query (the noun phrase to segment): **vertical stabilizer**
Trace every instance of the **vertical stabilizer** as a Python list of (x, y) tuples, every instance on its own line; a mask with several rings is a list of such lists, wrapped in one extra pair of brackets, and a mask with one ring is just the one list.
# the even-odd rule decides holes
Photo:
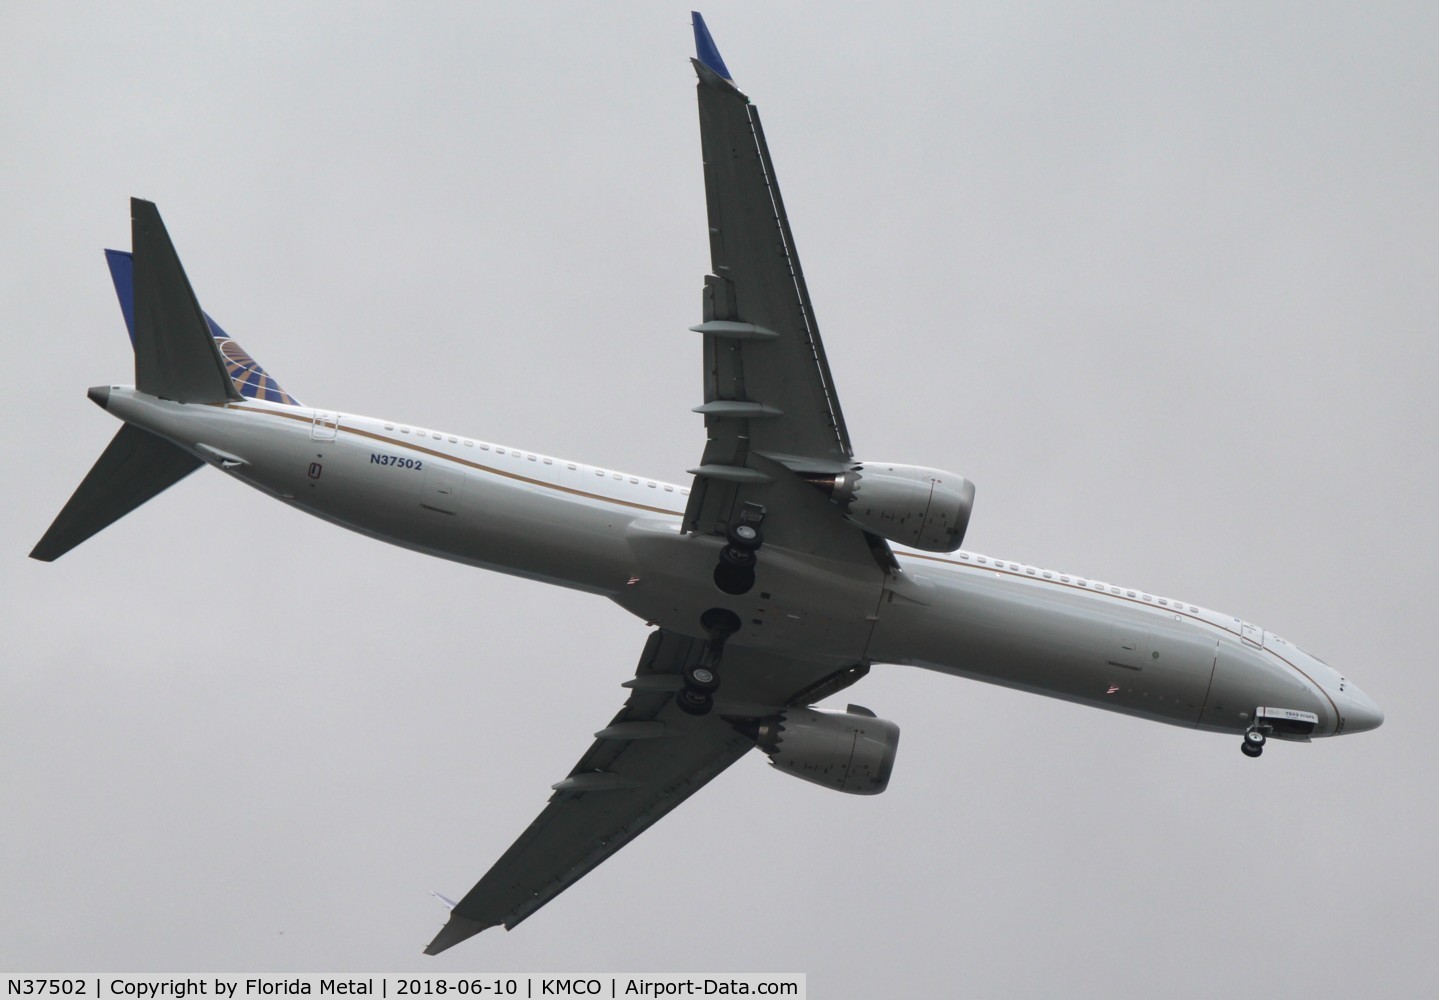
[[(236, 390), (243, 397), (299, 406), (300, 402), (284, 390), (207, 312), (204, 317)], [(136, 340), (134, 311), (134, 258), (130, 252), (107, 249), (105, 253), (114, 286), (133, 348)]]
[(142, 393), (183, 403), (220, 403), (240, 398), (154, 203), (132, 198), (133, 292), (132, 304), (136, 386)]

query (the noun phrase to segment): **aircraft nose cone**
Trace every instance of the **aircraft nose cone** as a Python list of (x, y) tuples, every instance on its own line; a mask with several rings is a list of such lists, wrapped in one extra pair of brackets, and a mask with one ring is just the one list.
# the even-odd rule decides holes
[(1384, 713), (1376, 703), (1361, 691), (1349, 684), (1343, 694), (1342, 708), (1345, 722), (1344, 733), (1369, 731), (1378, 728), (1384, 722)]

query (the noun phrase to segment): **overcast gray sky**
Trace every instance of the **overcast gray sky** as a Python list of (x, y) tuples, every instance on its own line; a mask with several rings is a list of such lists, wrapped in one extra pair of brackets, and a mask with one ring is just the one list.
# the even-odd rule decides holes
[(916, 995), (923, 988), (992, 996), (1426, 993), (1437, 970), (1435, 587), (1439, 10), (1434, 4), (936, 4), (930, 5), (725, 3), (705, 10), (731, 71), (761, 109), (853, 441), (862, 456), (954, 469), (979, 485), (967, 548), (1179, 596), (1262, 623), (1349, 672), (1389, 713), (1381, 731), (1243, 758), (1237, 740), (1156, 725), (915, 670), (880, 667), (849, 696), (904, 727), (890, 791), (867, 800), (786, 779), (754, 754), (514, 932), (492, 931), (434, 960), (419, 953), (446, 917), (428, 890), (462, 894), (523, 829), (621, 701), (646, 629), (607, 602), (399, 552), (292, 511), (205, 470), (51, 566), (24, 558), (116, 428), (83, 394), (133, 370), (100, 248), (129, 246), (128, 196), (156, 200), (206, 309), (299, 398), (678, 481), (701, 452), (699, 344), (692, 333), (708, 258), (686, 4), (7, 4), (0, 8), (0, 315), (10, 359), (4, 405), (3, 636), (0, 968), (63, 971), (805, 970), (814, 996)]

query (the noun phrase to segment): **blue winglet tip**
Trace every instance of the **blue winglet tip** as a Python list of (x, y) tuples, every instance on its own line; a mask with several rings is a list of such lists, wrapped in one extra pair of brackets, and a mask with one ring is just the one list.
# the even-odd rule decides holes
[(692, 22), (695, 39), (696, 55), (699, 62), (728, 82), (733, 84), (733, 79), (718, 50), (701, 14), (697, 11), (692, 11)]
[(135, 340), (133, 281), (133, 257), (129, 252), (105, 249), (105, 255), (115, 289), (133, 347)]

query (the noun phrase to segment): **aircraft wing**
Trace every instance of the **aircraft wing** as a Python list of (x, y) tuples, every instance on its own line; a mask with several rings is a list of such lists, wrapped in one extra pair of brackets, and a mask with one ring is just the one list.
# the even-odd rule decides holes
[(856, 464), (756, 106), (734, 85), (701, 17), (695, 14), (697, 86), (712, 269), (705, 279), (702, 323), (692, 328), (703, 336), (704, 366), (704, 419), (708, 438), (685, 514), (685, 531), (722, 534), (745, 502), (763, 503), (771, 514), (764, 531), (771, 544), (871, 567), (894, 564), (886, 543), (843, 524), (841, 512), (801, 477), (838, 474)]
[[(702, 655), (706, 642), (660, 629), (650, 634), (625, 704), (566, 778), (556, 784), (548, 805), (502, 857), (452, 909), (449, 921), (424, 951), (435, 955), (496, 924), (513, 928), (686, 799), (756, 744), (718, 712), (696, 717), (680, 711), (674, 700), (684, 666)], [(725, 653), (725, 706), (752, 718), (774, 713), (791, 702), (814, 700), (857, 680), (868, 669), (860, 665), (835, 673), (833, 668), (737, 648)]]
[[(842, 511), (805, 478), (833, 476), (856, 467), (756, 109), (734, 85), (699, 15), (695, 14), (699, 103), (712, 263), (705, 285), (701, 333), (704, 345), (706, 446), (685, 515), (685, 531), (723, 534), (746, 503), (765, 505), (764, 544), (824, 558), (832, 571), (878, 584), (893, 558), (886, 542), (844, 523)], [(650, 635), (624, 707), (565, 779), (556, 784), (547, 808), (451, 911), (450, 920), (425, 950), (434, 955), (491, 926), (514, 927), (665, 815), (754, 746), (757, 722), (792, 705), (813, 704), (859, 679), (869, 670), (865, 663), (783, 656), (730, 642), (722, 653), (723, 691), (708, 714), (688, 715), (675, 703), (685, 667), (703, 662), (709, 642), (662, 629)], [(874, 599), (867, 591), (855, 619), (864, 622)]]

